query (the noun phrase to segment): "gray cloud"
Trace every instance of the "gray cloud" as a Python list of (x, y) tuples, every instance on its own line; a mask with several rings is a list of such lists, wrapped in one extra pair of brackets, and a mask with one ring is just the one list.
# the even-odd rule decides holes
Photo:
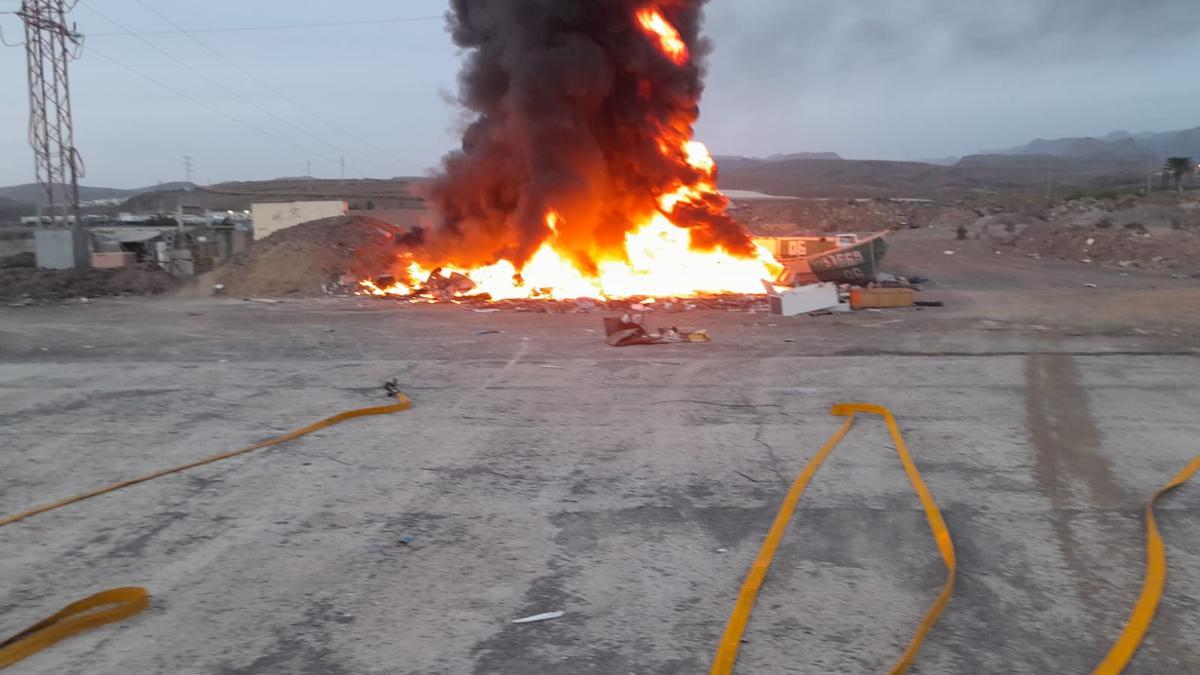
[(906, 2), (875, 0), (804, 1), (788, 0), (715, 0), (710, 7), (710, 30), (718, 34), (717, 47), (725, 58), (732, 55), (748, 64), (766, 64), (819, 79), (864, 77), (937, 62), (947, 69), (1049, 62), (1059, 66), (1092, 60), (1113, 60), (1152, 53), (1160, 55), (1181, 51), (1182, 43), (1200, 37), (1200, 8), (1191, 0), (1007, 0), (1000, 2), (971, 2), (960, 0), (913, 0)]

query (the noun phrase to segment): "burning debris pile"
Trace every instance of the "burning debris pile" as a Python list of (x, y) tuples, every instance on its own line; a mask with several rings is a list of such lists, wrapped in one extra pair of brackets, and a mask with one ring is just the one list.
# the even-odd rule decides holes
[(363, 283), (366, 293), (405, 297), (421, 290), (438, 300), (486, 293), (491, 299), (662, 296), (687, 296), (703, 293), (761, 293), (761, 280), (774, 278), (779, 266), (771, 255), (754, 244), (745, 228), (726, 214), (728, 200), (716, 190), (717, 167), (705, 147), (692, 139), (709, 45), (699, 36), (704, 0), (606, 0), (602, 2), (549, 2), (545, 0), (453, 0), (449, 26), (456, 44), (469, 52), (460, 77), (460, 103), (476, 115), (458, 151), (447, 157), (428, 194), (436, 215), (436, 225), (413, 235), (393, 265), (391, 284)]

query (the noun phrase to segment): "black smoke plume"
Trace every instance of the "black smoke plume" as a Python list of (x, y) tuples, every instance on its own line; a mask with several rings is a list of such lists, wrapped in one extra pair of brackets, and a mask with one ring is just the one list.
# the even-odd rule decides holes
[[(658, 196), (705, 177), (689, 165), (681, 145), (690, 138), (697, 115), (708, 44), (700, 35), (704, 0), (452, 0), (448, 20), (454, 42), (466, 51), (466, 61), (460, 73), (460, 103), (478, 116), (464, 134), (461, 150), (448, 155), (428, 194), (439, 222), (426, 236), (421, 253), (424, 263), (477, 266), (505, 258), (521, 266), (551, 234), (545, 216), (552, 208), (560, 215), (556, 246), (582, 270), (592, 271), (597, 261), (620, 257), (626, 233), (658, 211)], [(693, 248), (748, 253), (752, 248), (744, 227), (724, 215), (725, 199), (716, 194), (674, 208), (671, 221), (692, 231)], [(638, 10), (655, 8), (677, 29), (689, 49), (691, 58), (682, 65), (672, 62), (636, 21)]]

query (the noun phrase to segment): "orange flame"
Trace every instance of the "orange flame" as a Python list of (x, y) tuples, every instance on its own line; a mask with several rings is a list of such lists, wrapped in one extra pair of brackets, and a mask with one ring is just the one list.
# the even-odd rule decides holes
[[(762, 281), (776, 278), (783, 268), (766, 248), (757, 245), (753, 257), (737, 256), (722, 250), (693, 250), (690, 230), (674, 225), (670, 218), (672, 212), (681, 202), (695, 202), (716, 191), (713, 179), (715, 164), (704, 145), (688, 140), (680, 149), (691, 166), (705, 177), (694, 185), (683, 185), (659, 198), (660, 211), (625, 236), (623, 250), (610, 252), (610, 258), (599, 262), (595, 274), (589, 274), (577, 268), (566, 253), (557, 248), (561, 215), (552, 209), (546, 215), (546, 223), (551, 235), (520, 270), (508, 259), (471, 270), (449, 265), (440, 268), (445, 276), (457, 272), (467, 276), (477, 285), (472, 293), (488, 293), (494, 300), (532, 298), (568, 299), (583, 298), (675, 297), (725, 293), (763, 293)], [(418, 291), (433, 270), (410, 261), (404, 269), (410, 281), (382, 288), (370, 281), (359, 282), (364, 294), (383, 296), (406, 296)]]
[[(689, 230), (673, 225), (666, 216), (658, 214), (641, 227), (627, 235), (624, 248), (625, 260), (610, 260), (599, 263), (595, 276), (586, 275), (555, 249), (551, 241), (546, 242), (519, 271), (509, 260), (470, 270), (450, 266), (442, 267), (443, 274), (460, 273), (467, 275), (476, 285), (475, 293), (488, 293), (494, 300), (532, 298), (566, 299), (581, 298), (681, 297), (701, 294), (740, 293), (753, 294), (763, 292), (761, 281), (773, 279), (780, 272), (780, 266), (769, 251), (759, 246), (755, 258), (741, 258), (722, 251), (692, 251)], [(406, 270), (412, 281), (381, 288), (370, 281), (359, 282), (363, 293), (380, 296), (405, 296), (415, 292), (432, 271), (412, 262)]]
[(688, 62), (689, 56), (689, 50), (678, 31), (657, 9), (648, 7), (640, 10), (636, 13), (636, 18), (643, 29), (649, 34), (656, 38), (659, 46), (664, 55), (677, 65), (681, 66)]

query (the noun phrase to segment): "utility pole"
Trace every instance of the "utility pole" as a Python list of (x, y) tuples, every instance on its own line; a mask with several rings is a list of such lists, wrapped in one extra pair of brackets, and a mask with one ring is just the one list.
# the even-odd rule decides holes
[(73, 25), (67, 26), (66, 15), (78, 0), (24, 0), (15, 14), (24, 22), (30, 106), (30, 140), (34, 151), (37, 182), (46, 190), (47, 208), (53, 222), (71, 228), (74, 266), (79, 270), (90, 267), (90, 239), (84, 229), (80, 212), (78, 180), (83, 174), (82, 163), (74, 144), (68, 73), (68, 62), (77, 57), (83, 39)]
[(304, 176), (312, 178), (311, 162), (312, 161), (306, 161), (306, 172)]
[(341, 178), (344, 181), (346, 177), (345, 170), (345, 158), (344, 156), (340, 158)]
[(189, 155), (185, 155), (183, 158), (185, 171), (186, 181), (188, 183), (192, 183), (193, 179), (193, 170), (192, 157)]

